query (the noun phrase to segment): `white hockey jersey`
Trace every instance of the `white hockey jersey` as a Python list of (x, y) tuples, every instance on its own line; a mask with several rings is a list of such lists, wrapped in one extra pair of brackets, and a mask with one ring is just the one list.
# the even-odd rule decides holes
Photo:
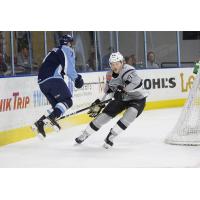
[(107, 72), (107, 76), (106, 74), (107, 80), (105, 89), (105, 93), (112, 92), (114, 95), (114, 93), (117, 89), (120, 86), (124, 87), (125, 93), (123, 99), (123, 101), (127, 101), (137, 99), (142, 99), (146, 97), (147, 97), (148, 93), (143, 87), (142, 80), (137, 74), (135, 68), (127, 64), (124, 64), (121, 71), (118, 75), (115, 74), (111, 71)]

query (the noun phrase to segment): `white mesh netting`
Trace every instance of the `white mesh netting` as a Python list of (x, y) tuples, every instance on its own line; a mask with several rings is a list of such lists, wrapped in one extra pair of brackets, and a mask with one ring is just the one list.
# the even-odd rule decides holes
[(200, 73), (198, 73), (195, 79), (192, 87), (189, 93), (188, 99), (187, 100), (183, 108), (180, 116), (175, 126), (171, 132), (166, 139), (165, 142), (169, 144), (190, 145), (200, 145)]

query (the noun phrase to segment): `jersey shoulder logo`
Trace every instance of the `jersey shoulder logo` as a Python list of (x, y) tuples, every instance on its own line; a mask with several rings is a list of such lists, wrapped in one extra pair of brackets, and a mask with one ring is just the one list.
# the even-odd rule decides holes
[(57, 52), (58, 48), (54, 48), (50, 51)]
[(132, 73), (129, 75), (128, 74), (127, 81), (131, 82), (134, 76)]

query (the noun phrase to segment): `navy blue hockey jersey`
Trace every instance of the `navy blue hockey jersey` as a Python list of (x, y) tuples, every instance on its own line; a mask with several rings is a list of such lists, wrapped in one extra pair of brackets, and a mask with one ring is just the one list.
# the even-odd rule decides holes
[(53, 48), (47, 55), (44, 59), (39, 70), (38, 77), (38, 83), (40, 84), (44, 82), (49, 79), (54, 78), (64, 78), (64, 75), (67, 75), (73, 82), (77, 77), (78, 75), (75, 69), (75, 55), (73, 49), (65, 45), (63, 45), (56, 48)]

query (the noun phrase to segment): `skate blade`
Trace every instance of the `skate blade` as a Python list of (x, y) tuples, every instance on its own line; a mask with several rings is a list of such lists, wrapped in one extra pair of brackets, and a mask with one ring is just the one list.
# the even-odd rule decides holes
[(107, 149), (111, 149), (113, 147), (109, 145), (110, 144), (104, 143), (103, 146), (103, 148)]
[(45, 139), (43, 135), (37, 131), (37, 127), (34, 125), (32, 125), (31, 128), (35, 135), (35, 136), (41, 140), (44, 140)]
[(81, 146), (82, 144), (80, 142), (80, 144), (76, 142), (74, 142), (73, 146), (76, 147), (77, 146)]
[(49, 121), (45, 119), (44, 121), (45, 125), (51, 128), (56, 132), (58, 132), (62, 129), (57, 126), (53, 124)]
[(53, 128), (55, 132), (59, 132), (60, 131), (60, 127), (59, 129), (56, 125), (53, 125)]

